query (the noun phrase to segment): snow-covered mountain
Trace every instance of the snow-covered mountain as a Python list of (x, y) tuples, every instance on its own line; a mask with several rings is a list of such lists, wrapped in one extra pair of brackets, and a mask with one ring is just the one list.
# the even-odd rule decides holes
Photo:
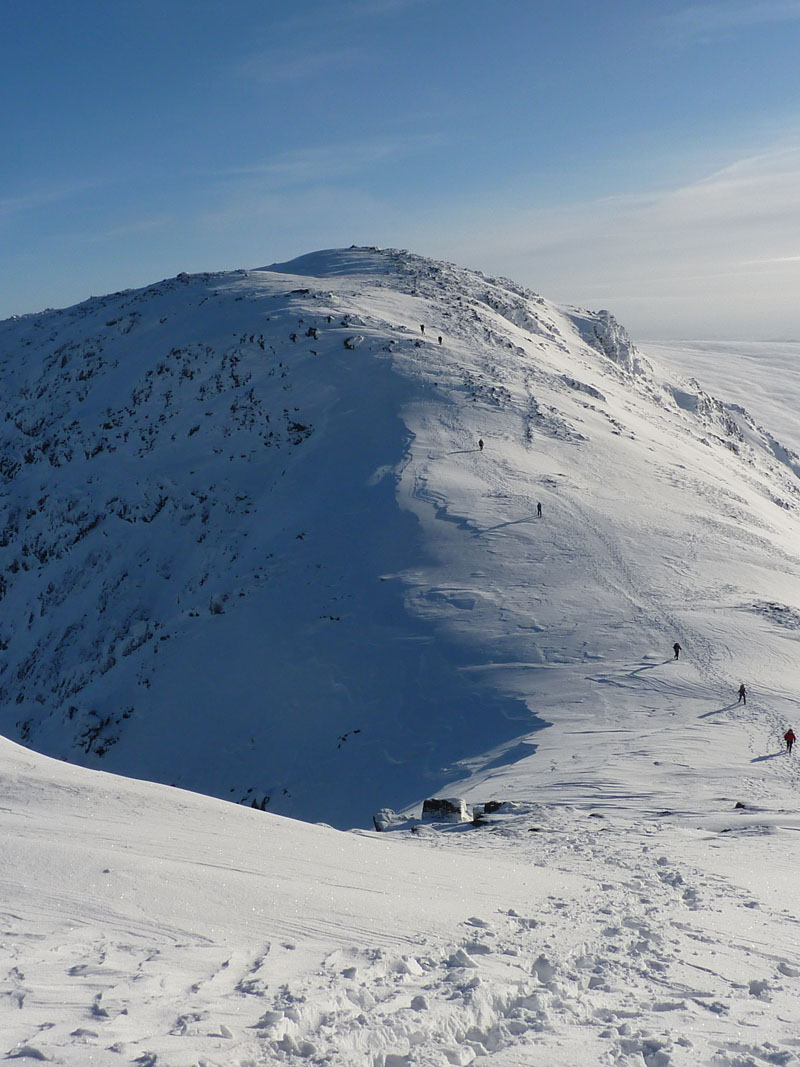
[[(800, 389), (792, 360), (752, 384), (761, 426), (748, 414), (746, 364), (729, 351), (721, 401), (673, 366), (694, 372), (690, 350), (641, 355), (609, 313), (554, 306), (514, 284), (400, 252), (356, 249), (323, 252), (258, 271), (187, 277), (0, 324), (3, 402), (0, 669), (0, 877), (0, 1057), (70, 1064), (218, 1067), (312, 1063), (340, 1067), (576, 1067), (755, 1067), (796, 1065), (800, 947), (797, 913), (798, 756), (785, 753), (782, 732), (800, 723), (799, 459), (785, 438)], [(419, 821), (423, 797), (463, 796), (473, 821)], [(383, 806), (405, 811), (383, 831), (340, 831), (278, 817), (276, 812), (360, 828)]]
[[(797, 534), (800, 461), (739, 409), (711, 398), (694, 382), (669, 380), (640, 355), (611, 315), (557, 307), (515, 284), (401, 252), (356, 248), (318, 253), (261, 270), (187, 276), (2, 324), (2, 469), (0, 725), (6, 735), (51, 755), (335, 825), (368, 825), (377, 806), (405, 807), (427, 793), (532, 753), (543, 725), (563, 719), (570, 731), (595, 711), (609, 661), (661, 657), (677, 638), (723, 691), (754, 677), (754, 665), (729, 662), (717, 637), (733, 625), (744, 635), (771, 626), (782, 636), (800, 617), (798, 570), (786, 546)], [(778, 690), (780, 662), (758, 663), (761, 692)]]

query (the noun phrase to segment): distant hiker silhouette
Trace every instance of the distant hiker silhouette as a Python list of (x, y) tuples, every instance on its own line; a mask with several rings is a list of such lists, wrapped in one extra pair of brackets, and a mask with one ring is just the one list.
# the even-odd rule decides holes
[(746, 705), (747, 701), (746, 696), (746, 686), (742, 683), (738, 690), (738, 699), (737, 703), (742, 703), (742, 702)]
[(478, 444), (480, 450), (483, 451), (484, 447), (484, 441), (481, 439), (479, 439)]
[(674, 656), (675, 659), (678, 660), (680, 655), (681, 647), (679, 643), (675, 642), (673, 646)]
[(542, 517), (542, 506), (541, 502), (537, 502), (537, 517), (540, 518)]
[(784, 739), (786, 743), (787, 751), (790, 755), (796, 738), (793, 729), (790, 727), (784, 735)]
[(443, 341), (442, 335), (438, 335), (438, 344), (441, 345)]
[(425, 331), (425, 327), (424, 324), (421, 324), (420, 327), (421, 332), (423, 335)]

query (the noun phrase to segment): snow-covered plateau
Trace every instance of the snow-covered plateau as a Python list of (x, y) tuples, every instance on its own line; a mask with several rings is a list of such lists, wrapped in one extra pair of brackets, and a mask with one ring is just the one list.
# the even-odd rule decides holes
[[(321, 252), (260, 270), (186, 276), (0, 324), (0, 822), (0, 1057), (75, 1065), (417, 1067), (475, 1064), (759, 1067), (800, 1063), (799, 760), (782, 742), (787, 727), (800, 728), (800, 462), (798, 345), (729, 346), (633, 345), (611, 314), (554, 305), (516, 284), (394, 250), (354, 248)], [(463, 797), (465, 821), (420, 820), (425, 797)]]

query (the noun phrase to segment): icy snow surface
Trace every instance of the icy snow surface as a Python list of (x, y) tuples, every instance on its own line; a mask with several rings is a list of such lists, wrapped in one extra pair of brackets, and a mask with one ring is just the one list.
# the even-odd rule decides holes
[[(327, 251), (259, 271), (187, 277), (0, 324), (3, 402), (0, 665), (0, 820), (0, 1056), (71, 1064), (234, 1065), (313, 1063), (362, 1067), (463, 1064), (759, 1067), (800, 1062), (797, 756), (783, 753), (782, 732), (800, 723), (796, 655), (800, 624), (797, 435), (791, 436), (799, 381), (790, 354), (771, 348), (748, 405), (746, 349), (729, 351), (725, 371), (693, 366), (688, 346), (633, 346), (611, 315), (555, 306), (511, 283), (390, 250)], [(419, 823), (422, 798), (437, 795), (501, 805), (473, 823)], [(384, 806), (403, 812), (393, 832), (343, 831), (280, 816), (365, 828)]]

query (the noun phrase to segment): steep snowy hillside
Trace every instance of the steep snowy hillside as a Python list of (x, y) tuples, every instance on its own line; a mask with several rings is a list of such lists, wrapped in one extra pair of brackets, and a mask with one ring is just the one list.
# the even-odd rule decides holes
[(744, 407), (784, 445), (796, 451), (800, 450), (800, 429), (796, 415), (800, 407), (800, 383), (796, 371), (800, 361), (800, 341), (725, 342), (691, 341), (642, 342), (643, 349), (680, 375), (701, 379), (705, 388), (726, 401)]
[[(3, 420), (0, 555), (0, 731), (48, 754), (313, 820), (366, 827), (378, 806), (406, 807), (434, 790), (513, 793), (534, 773), (542, 799), (560, 799), (578, 776), (587, 805), (611, 802), (636, 778), (655, 811), (681, 801), (680, 779), (654, 769), (651, 748), (631, 752), (630, 731), (656, 729), (666, 752), (691, 715), (697, 746), (718, 745), (722, 734), (741, 755), (767, 733), (779, 737), (800, 693), (786, 678), (800, 628), (800, 570), (796, 560), (800, 461), (738, 407), (725, 406), (691, 381), (668, 380), (636, 351), (611, 315), (556, 307), (516, 285), (401, 252), (357, 248), (319, 253), (257, 271), (185, 277), (0, 324)], [(745, 722), (726, 712), (722, 726), (700, 720), (712, 693), (719, 712), (743, 678), (753, 687)], [(620, 726), (620, 690), (633, 689), (641, 722)], [(602, 722), (608, 727), (602, 760), (578, 744)], [(685, 659), (665, 664), (676, 638)]]

